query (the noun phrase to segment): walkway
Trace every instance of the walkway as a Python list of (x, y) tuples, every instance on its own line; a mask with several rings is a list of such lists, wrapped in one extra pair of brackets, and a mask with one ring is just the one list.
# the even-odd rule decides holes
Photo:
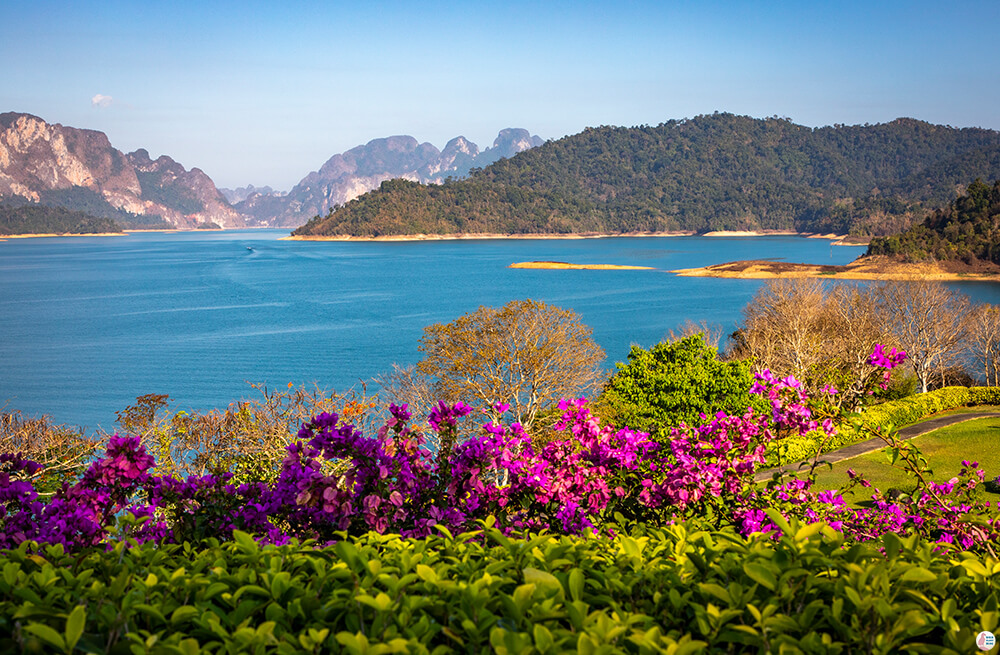
[[(1000, 412), (977, 412), (971, 413), (955, 414), (932, 419), (900, 429), (897, 434), (901, 439), (906, 440), (929, 433), (940, 428), (967, 421), (981, 418), (1000, 417)], [(825, 453), (820, 456), (820, 461), (834, 463), (861, 455), (877, 451), (886, 447), (886, 443), (877, 437)], [(808, 461), (781, 466), (780, 470), (791, 472), (808, 469), (813, 460)], [(760, 482), (769, 480), (777, 469), (771, 469), (758, 471), (755, 476), (755, 481)]]

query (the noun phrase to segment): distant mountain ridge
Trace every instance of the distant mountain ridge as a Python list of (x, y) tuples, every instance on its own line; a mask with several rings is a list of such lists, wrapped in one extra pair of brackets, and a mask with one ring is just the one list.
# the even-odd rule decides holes
[(414, 234), (493, 233), (509, 234), (622, 233), (663, 231), (764, 230), (880, 234), (895, 233), (952, 199), (972, 178), (1000, 179), (1000, 132), (976, 128), (957, 129), (903, 117), (886, 124), (811, 128), (777, 117), (762, 119), (719, 113), (652, 126), (592, 128), (528, 150), (471, 173), (468, 178), (431, 186), (405, 180), (391, 181), (294, 231), (299, 236), (373, 236)]
[(263, 224), (296, 227), (379, 186), (384, 180), (403, 179), (427, 183), (466, 176), (473, 168), (482, 167), (545, 143), (541, 138), (519, 128), (509, 128), (500, 131), (492, 146), (483, 151), (474, 143), (461, 136), (452, 138), (441, 151), (429, 143), (420, 143), (412, 136), (401, 135), (376, 139), (329, 158), (318, 171), (310, 172), (287, 194), (256, 192), (249, 193), (234, 205), (237, 210)]
[(204, 172), (196, 168), (188, 170), (165, 154), (153, 161), (143, 149), (125, 154), (113, 147), (104, 133), (52, 124), (30, 114), (10, 112), (0, 114), (0, 200), (17, 203), (24, 201), (85, 212), (92, 216), (139, 224), (150, 222), (186, 228), (214, 225), (225, 227), (240, 227), (246, 224), (243, 216), (233, 209)]

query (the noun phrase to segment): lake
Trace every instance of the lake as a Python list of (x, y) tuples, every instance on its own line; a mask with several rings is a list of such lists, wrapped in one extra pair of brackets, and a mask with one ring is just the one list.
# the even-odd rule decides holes
[[(127, 236), (16, 239), (0, 242), (0, 404), (33, 415), (48, 414), (59, 423), (112, 429), (116, 413), (144, 393), (169, 393), (175, 409), (205, 410), (256, 394), (247, 382), (265, 383), (274, 387), (305, 383), (345, 390), (390, 369), (393, 363), (410, 364), (419, 360), (418, 341), (426, 325), (449, 321), (484, 304), (499, 306), (513, 299), (529, 298), (577, 311), (608, 355), (607, 368), (626, 357), (631, 343), (649, 347), (687, 319), (709, 321), (731, 332), (761, 281), (677, 277), (666, 271), (748, 258), (841, 264), (854, 260), (865, 248), (833, 246), (826, 240), (795, 237), (676, 237), (398, 242), (323, 242), (281, 241), (285, 229), (212, 232), (144, 233)], [(532, 260), (649, 266), (658, 270), (518, 270), (506, 268), (512, 262)], [(976, 283), (959, 285), (977, 299), (1000, 303), (1000, 285)]]

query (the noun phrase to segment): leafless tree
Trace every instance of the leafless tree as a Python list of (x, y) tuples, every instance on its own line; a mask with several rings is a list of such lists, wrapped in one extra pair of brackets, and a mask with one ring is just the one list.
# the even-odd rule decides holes
[(101, 442), (87, 436), (80, 430), (53, 423), (47, 415), (37, 418), (25, 416), (19, 411), (0, 410), (0, 454), (19, 454), (45, 467), (34, 476), (45, 476), (55, 481), (74, 478), (100, 451)]
[(846, 284), (837, 284), (827, 288), (820, 279), (776, 279), (764, 285), (744, 310), (745, 322), (738, 332), (735, 356), (751, 358), (757, 370), (768, 369), (781, 376), (793, 375), (814, 392), (828, 384), (840, 391), (829, 400), (838, 407), (853, 408), (863, 400), (864, 392), (873, 377), (880, 374), (867, 363), (876, 343), (894, 345), (879, 317), (878, 301), (869, 288)]
[(983, 381), (990, 386), (1000, 386), (1000, 306), (984, 303), (975, 306), (970, 314), (969, 353), (976, 367), (983, 377)]
[(604, 358), (604, 351), (592, 340), (591, 329), (581, 323), (578, 314), (529, 299), (511, 302), (499, 309), (484, 306), (447, 324), (436, 324), (425, 328), (420, 347), (425, 357), (418, 364), (418, 370), (433, 380), (433, 389), (438, 398), (449, 401), (480, 402), (487, 410), (496, 403), (509, 403), (515, 420), (530, 431), (540, 412), (552, 407), (562, 398), (596, 390), (605, 377), (599, 366)]
[(701, 334), (706, 344), (718, 350), (723, 336), (723, 330), (722, 326), (715, 324), (709, 324), (705, 319), (697, 322), (687, 319), (675, 329), (668, 332), (667, 339), (671, 342), (675, 342), (690, 336)]
[(960, 359), (970, 332), (971, 304), (968, 297), (936, 281), (915, 280), (886, 282), (874, 285), (873, 290), (879, 299), (880, 313), (889, 332), (908, 355), (908, 363), (916, 375), (922, 393), (927, 391), (933, 375), (954, 366)]
[(375, 402), (367, 398), (364, 391), (338, 394), (315, 387), (294, 387), (270, 389), (261, 385), (250, 385), (261, 393), (260, 397), (231, 404), (227, 409), (196, 413), (170, 410), (168, 395), (148, 394), (137, 398), (136, 403), (117, 413), (118, 423), (123, 432), (139, 437), (157, 462), (156, 473), (182, 476), (244, 472), (258, 478), (276, 474), (286, 453), (285, 448), (295, 439), (300, 426), (322, 412), (337, 413), (343, 423), (351, 423), (370, 433), (378, 415)]
[(754, 366), (759, 370), (767, 369), (804, 380), (809, 370), (823, 359), (826, 350), (823, 332), (823, 311), (825, 298), (821, 281), (814, 278), (776, 279), (764, 285), (744, 309), (743, 346), (753, 358)]

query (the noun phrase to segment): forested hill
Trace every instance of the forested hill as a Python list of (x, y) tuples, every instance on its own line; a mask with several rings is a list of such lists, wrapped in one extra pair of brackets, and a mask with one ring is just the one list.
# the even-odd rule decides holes
[(1000, 266), (1000, 179), (991, 185), (978, 180), (969, 185), (964, 194), (955, 199), (947, 206), (931, 213), (922, 223), (913, 226), (902, 234), (872, 240), (867, 254), (894, 255), (908, 261), (923, 261), (931, 259), (941, 262), (956, 270), (979, 269)]
[(886, 124), (809, 128), (778, 118), (759, 119), (716, 113), (655, 126), (591, 128), (472, 172), (469, 178), (440, 185), (426, 185), (395, 179), (294, 231), (296, 235), (364, 235), (475, 233), (543, 233), (791, 229), (808, 232), (892, 234), (954, 198), (958, 188), (972, 178), (1000, 178), (1000, 132), (971, 128), (957, 129), (904, 118)]
[(62, 207), (29, 204), (19, 205), (10, 205), (0, 204), (0, 235), (33, 234), (87, 234), (117, 232), (122, 231), (122, 226), (110, 218), (95, 217), (83, 212), (66, 209)]

